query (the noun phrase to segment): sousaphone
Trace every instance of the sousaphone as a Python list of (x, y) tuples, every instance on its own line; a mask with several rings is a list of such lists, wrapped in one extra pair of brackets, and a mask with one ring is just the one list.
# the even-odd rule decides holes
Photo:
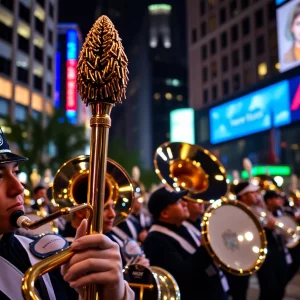
[(188, 194), (184, 197), (191, 201), (208, 203), (212, 203), (227, 193), (228, 186), (226, 180), (227, 179), (226, 170), (216, 157), (207, 150), (197, 145), (192, 145), (187, 143), (177, 142), (167, 142), (158, 147), (155, 153), (154, 160), (155, 172), (166, 186), (177, 191), (188, 190)]
[(210, 205), (203, 215), (201, 226), (201, 233), (203, 237), (203, 243), (208, 252), (218, 266), (228, 272), (237, 275), (248, 275), (253, 273), (258, 270), (264, 261), (266, 256), (266, 240), (265, 233), (261, 224), (251, 210), (237, 200), (230, 200), (225, 197), (228, 193), (227, 177), (225, 169), (218, 159), (207, 150), (197, 145), (192, 145), (187, 143), (175, 142), (168, 142), (161, 145), (156, 151), (154, 158), (155, 171), (164, 184), (168, 187), (178, 192), (184, 190), (188, 190), (188, 194), (183, 198), (190, 201), (210, 203)]

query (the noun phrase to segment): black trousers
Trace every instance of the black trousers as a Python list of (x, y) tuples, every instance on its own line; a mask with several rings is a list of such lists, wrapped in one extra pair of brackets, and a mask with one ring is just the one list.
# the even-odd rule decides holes
[(289, 251), (291, 255), (293, 262), (288, 266), (287, 283), (287, 284), (291, 281), (298, 271), (300, 267), (300, 242), (296, 247), (289, 249)]
[(282, 300), (285, 294), (285, 290), (287, 279), (288, 266), (285, 259), (285, 253), (277, 250), (278, 251), (270, 252), (268, 253), (265, 261), (261, 267), (256, 273), (259, 281), (260, 289), (260, 293), (259, 300)]
[(247, 294), (249, 283), (250, 276), (236, 276), (229, 273), (224, 274), (226, 275), (230, 290), (229, 293), (231, 296), (232, 300), (246, 300), (247, 298)]

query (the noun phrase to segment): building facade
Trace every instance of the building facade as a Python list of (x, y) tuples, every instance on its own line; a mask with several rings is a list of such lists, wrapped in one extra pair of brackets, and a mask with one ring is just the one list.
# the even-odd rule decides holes
[(4, 0), (0, 2), (0, 114), (0, 119), (8, 116), (13, 120), (21, 122), (25, 120), (30, 113), (33, 117), (42, 117), (45, 121), (47, 116), (53, 112), (54, 87), (55, 61), (56, 43), (56, 31), (58, 4), (57, 0)]
[(196, 109), (215, 104), (242, 91), (256, 84), (263, 79), (269, 78), (278, 73), (278, 59), (275, 0), (232, 0), (228, 1), (220, 0), (187, 0), (188, 47), (189, 91), (189, 105)]

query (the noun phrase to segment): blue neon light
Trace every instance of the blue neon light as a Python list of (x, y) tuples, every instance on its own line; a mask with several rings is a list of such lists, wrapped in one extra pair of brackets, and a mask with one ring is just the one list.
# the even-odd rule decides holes
[(77, 35), (77, 31), (73, 29), (71, 29), (67, 31), (67, 60), (72, 59), (77, 59), (77, 42), (78, 40)]
[(77, 120), (75, 119), (77, 119), (77, 115), (76, 111), (71, 110), (67, 110), (66, 113), (66, 115), (70, 123), (75, 124), (76, 124)]
[(291, 115), (289, 106), (290, 99), (289, 84), (288, 79), (280, 82), (254, 92), (232, 101), (211, 109), (209, 113), (210, 117), (210, 140), (212, 144), (214, 144), (255, 133), (269, 129), (273, 126), (277, 127), (291, 123)]
[(277, 6), (282, 4), (288, 0), (276, 0), (276, 4)]
[(60, 106), (60, 81), (61, 63), (61, 55), (59, 51), (57, 51), (56, 54), (56, 71), (55, 88), (54, 106), (55, 108), (59, 108)]

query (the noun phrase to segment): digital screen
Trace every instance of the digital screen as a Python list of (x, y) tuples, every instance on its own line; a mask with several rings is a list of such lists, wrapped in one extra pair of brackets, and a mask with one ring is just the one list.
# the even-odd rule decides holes
[(277, 29), (279, 64), (280, 72), (284, 72), (295, 67), (300, 65), (300, 0), (293, 0), (286, 3), (280, 7), (276, 10), (277, 16)]
[(192, 144), (196, 143), (195, 142), (195, 131), (194, 114), (194, 110), (191, 108), (186, 108), (182, 109), (178, 109), (171, 111), (170, 116), (170, 141), (173, 142), (184, 142)]
[(269, 129), (273, 126), (277, 127), (291, 123), (290, 100), (290, 88), (288, 80), (285, 80), (280, 82), (246, 95), (242, 97), (211, 109), (209, 113), (210, 117), (210, 140), (212, 144), (215, 144)]
[(295, 121), (300, 120), (300, 75), (289, 80), (290, 84), (290, 103), (291, 118), (292, 122)]

